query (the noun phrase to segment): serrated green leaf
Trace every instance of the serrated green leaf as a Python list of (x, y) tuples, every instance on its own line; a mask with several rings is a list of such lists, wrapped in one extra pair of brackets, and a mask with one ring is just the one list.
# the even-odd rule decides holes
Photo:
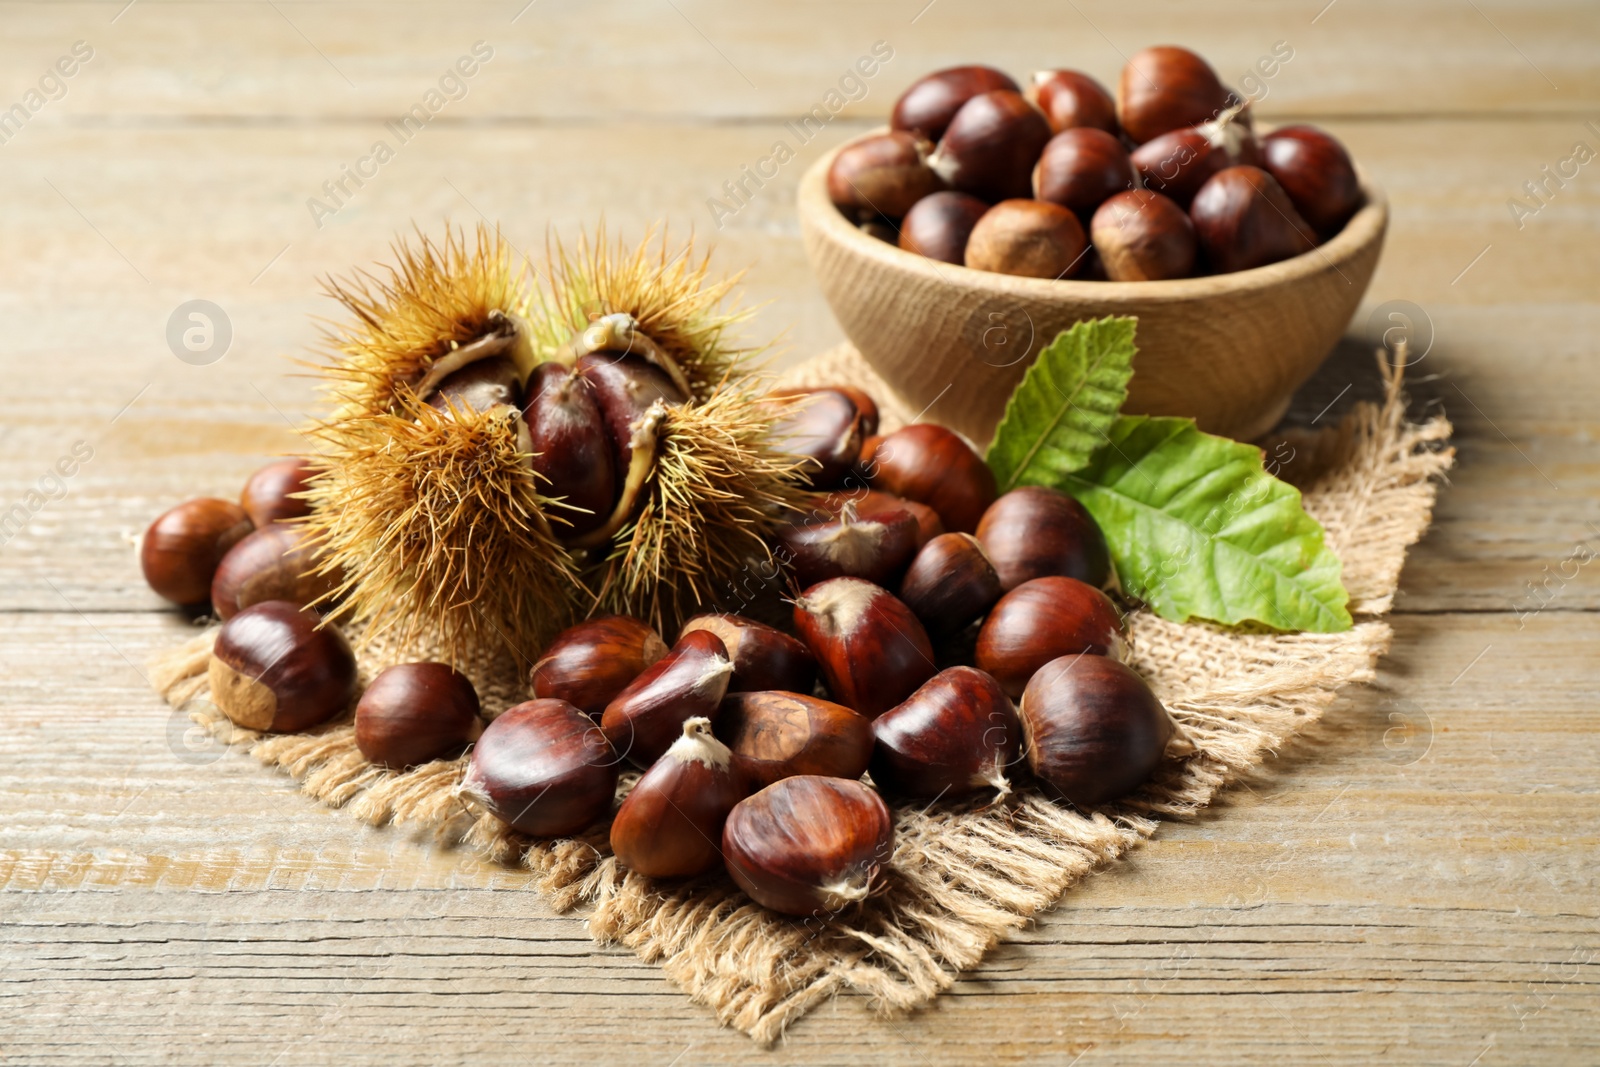
[(1265, 472), (1259, 448), (1201, 432), (1190, 419), (1122, 416), (1111, 427), (1108, 440), (1087, 465), (1059, 479), (1038, 479), (1077, 497), (1094, 516), (1105, 535), (1123, 588), (1164, 618), (1181, 621), (1196, 617), (1230, 625), (1253, 620), (1281, 630), (1342, 631), (1352, 626), (1338, 558), (1324, 545), (1324, 530), (1303, 508), (1299, 491)]
[(1104, 442), (1124, 400), (1136, 349), (1134, 341), (1137, 319), (1130, 317), (1111, 317), (1078, 323), (1045, 346), (1011, 396), (986, 456), (1001, 493), (1022, 484), (1056, 485), (1062, 478), (1085, 465)]

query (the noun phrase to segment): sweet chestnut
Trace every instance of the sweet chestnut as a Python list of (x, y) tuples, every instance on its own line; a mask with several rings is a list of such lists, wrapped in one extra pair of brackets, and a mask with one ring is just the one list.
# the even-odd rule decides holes
[(355, 711), (355, 741), (360, 752), (371, 763), (395, 769), (418, 765), (461, 752), (481, 727), (479, 698), (472, 683), (466, 676), (448, 664), (433, 662), (397, 664), (381, 671), (361, 695)]
[(257, 731), (298, 732), (322, 723), (345, 711), (354, 695), (357, 663), (348, 642), (336, 627), (322, 624), (317, 613), (284, 601), (268, 601), (243, 609), (225, 623), (218, 632), (209, 667), (211, 699), (235, 724)]
[(980, 627), (975, 654), (976, 666), (994, 676), (1009, 696), (1019, 697), (1034, 673), (1045, 663), (1068, 654), (1085, 653), (1121, 657), (1126, 626), (1112, 601), (1100, 590), (1069, 577), (1042, 577), (1022, 583), (1002, 597)]
[(252, 531), (253, 525), (245, 510), (237, 504), (214, 498), (201, 498), (183, 503), (162, 514), (147, 528), (140, 545), (140, 561), (143, 574), (151, 589), (164, 598), (177, 604), (188, 606), (204, 604), (207, 600), (218, 565), (230, 549)]
[(473, 751), (457, 793), (521, 832), (540, 837), (560, 837), (580, 833), (609, 812), (617, 786), (619, 761), (592, 719), (564, 700), (536, 699), (511, 707), (486, 726)]

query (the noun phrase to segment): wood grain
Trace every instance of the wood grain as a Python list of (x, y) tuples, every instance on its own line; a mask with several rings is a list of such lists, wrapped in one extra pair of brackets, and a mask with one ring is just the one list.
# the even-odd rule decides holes
[[(1259, 108), (1269, 121), (1307, 115), (1337, 133), (1390, 196), (1393, 226), (1371, 290), (1342, 345), (1295, 399), (1289, 418), (1318, 426), (1373, 390), (1374, 309), (1403, 299), (1435, 339), (1410, 381), (1418, 410), (1442, 405), (1457, 425), (1460, 462), (1404, 575), (1382, 677), (1200, 819), (1178, 825), (1084, 886), (919, 1016), (882, 1023), (851, 998), (812, 1014), (766, 1060), (776, 1063), (1253, 1063), (1389, 1061), (1448, 1065), (1595, 1062), (1600, 1038), (1593, 705), (1600, 648), (1600, 570), (1562, 563), (1599, 536), (1600, 185), (1587, 167), (1519, 227), (1506, 203), (1581, 140), (1600, 146), (1600, 27), (1581, 3), (1289, 2), (752, 5), (729, 3), (201, 4), (0, 2), (0, 110), (21, 96), (75, 40), (92, 41), (96, 56), (0, 150), (0, 367), (0, 516), (81, 439), (95, 454), (0, 550), (0, 1062), (751, 1062), (757, 1053), (625, 950), (593, 948), (577, 919), (552, 915), (514, 872), (313, 806), (249, 759), (200, 744), (145, 686), (144, 657), (190, 632), (140, 584), (128, 539), (158, 511), (192, 494), (231, 495), (262, 458), (295, 447), (290, 425), (312, 408), (311, 382), (284, 373), (315, 338), (316, 278), (379, 259), (396, 230), (493, 218), (525, 252), (600, 216), (633, 236), (657, 218), (714, 242), (720, 268), (748, 267), (753, 339), (789, 332), (787, 361), (840, 339), (800, 248), (793, 204), (799, 173), (824, 152), (879, 121), (900, 88), (923, 70), (978, 58), (1018, 72), (1065, 62), (1110, 79), (1125, 53), (1159, 38), (1195, 44), (1232, 80), (1278, 39), (1296, 49)], [(470, 87), (319, 229), (306, 204), (479, 38), (497, 50)], [(866, 92), (718, 230), (706, 205), (880, 38), (897, 50)], [(228, 355), (207, 367), (175, 360), (164, 335), (173, 308), (198, 296), (222, 305), (235, 328)]]

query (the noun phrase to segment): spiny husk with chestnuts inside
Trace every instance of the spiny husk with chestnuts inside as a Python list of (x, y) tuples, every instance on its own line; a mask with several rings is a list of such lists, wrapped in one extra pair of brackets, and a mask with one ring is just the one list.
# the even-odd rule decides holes
[[(557, 245), (541, 275), (549, 286), (535, 293), (503, 237), (480, 227), (474, 241), (460, 233), (399, 243), (394, 267), (327, 283), (353, 320), (328, 332), (332, 361), (323, 369), (332, 413), (310, 431), (316, 443), (308, 525), (331, 573), (341, 576), (335, 617), (359, 624), (364, 638), (429, 643), (456, 659), (503, 648), (530, 655), (563, 626), (601, 610), (644, 617), (667, 631), (706, 606), (751, 563), (768, 558), (765, 536), (804, 503), (802, 459), (775, 451), (766, 441), (775, 410), (759, 402), (761, 387), (739, 370), (750, 351), (729, 346), (723, 335), (739, 315), (718, 310), (735, 279), (713, 281), (689, 244), (676, 248), (650, 240), (635, 249), (584, 238), (572, 253)], [(554, 488), (549, 470), (535, 471), (535, 457), (561, 455), (558, 440), (536, 438), (523, 409), (534, 368), (553, 362), (577, 372), (596, 358), (616, 367), (646, 363), (673, 395), (605, 430), (623, 451), (614, 513), (580, 533), (572, 519), (585, 513)], [(487, 372), (492, 366), (509, 381), (480, 411), (454, 391), (458, 371)]]

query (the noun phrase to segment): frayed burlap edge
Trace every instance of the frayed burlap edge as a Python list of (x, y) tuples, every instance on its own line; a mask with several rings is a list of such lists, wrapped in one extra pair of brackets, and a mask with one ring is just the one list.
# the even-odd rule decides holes
[[(1145, 676), (1196, 741), (1199, 751), (1122, 804), (1098, 812), (1082, 813), (1023, 788), (1008, 805), (902, 806), (890, 876), (868, 901), (844, 912), (799, 920), (776, 916), (754, 905), (720, 873), (687, 884), (659, 885), (623, 870), (610, 855), (603, 825), (577, 840), (532, 841), (466, 809), (453, 793), (463, 760), (440, 761), (399, 774), (373, 768), (358, 755), (349, 719), (304, 735), (263, 735), (235, 727), (209, 703), (205, 672), (214, 631), (203, 634), (152, 663), (152, 682), (165, 697), (226, 741), (296, 778), (305, 793), (371, 824), (422, 825), (499, 863), (523, 865), (533, 884), (560, 911), (586, 904), (593, 937), (634, 949), (727, 1023), (769, 1045), (807, 1011), (843, 990), (862, 992), (883, 1012), (908, 1011), (929, 1002), (1008, 934), (1051, 905), (1073, 884), (1154, 833), (1162, 816), (1186, 816), (1323, 714), (1344, 684), (1368, 681), (1391, 636), (1385, 622), (1406, 552), (1429, 525), (1437, 482), (1454, 462), (1445, 418), (1407, 424), (1398, 376), (1385, 369), (1389, 387), (1385, 404), (1359, 404), (1338, 429), (1268, 442), (1268, 450), (1297, 484), (1342, 561), (1356, 626), (1346, 633), (1285, 635), (1170, 622), (1139, 613), (1131, 617), (1131, 663)], [(913, 414), (848, 346), (841, 346), (785, 375), (788, 384), (849, 383), (880, 397), (885, 430), (901, 425)], [(502, 660), (469, 665), (489, 711), (497, 712), (521, 699), (526, 665)], [(427, 652), (379, 647), (363, 655), (362, 674)]]

